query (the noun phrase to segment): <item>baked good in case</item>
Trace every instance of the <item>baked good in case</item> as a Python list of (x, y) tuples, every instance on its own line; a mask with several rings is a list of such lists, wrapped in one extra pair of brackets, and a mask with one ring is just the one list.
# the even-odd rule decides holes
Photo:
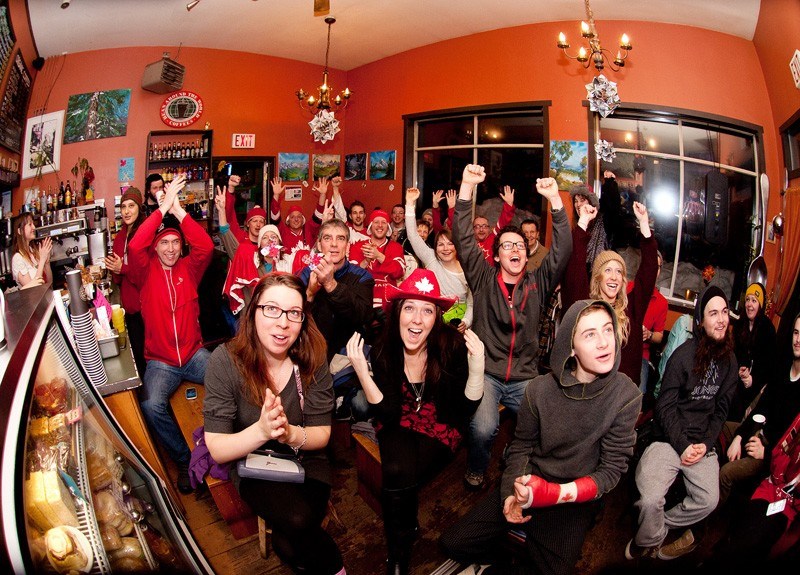
[(88, 539), (78, 529), (68, 526), (58, 526), (47, 531), (45, 535), (45, 544), (48, 561), (57, 572), (62, 574), (85, 573), (90, 572), (93, 562), (93, 556)]
[(142, 547), (138, 539), (134, 537), (122, 537), (122, 546), (118, 549), (108, 553), (108, 557), (113, 572), (135, 572), (150, 571), (150, 568), (145, 557)]

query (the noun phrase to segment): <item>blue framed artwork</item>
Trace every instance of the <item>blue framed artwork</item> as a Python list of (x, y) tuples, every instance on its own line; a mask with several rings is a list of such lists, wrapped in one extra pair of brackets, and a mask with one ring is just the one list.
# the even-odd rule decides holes
[(309, 155), (302, 153), (278, 153), (278, 174), (281, 179), (285, 181), (307, 181), (309, 177)]
[(369, 153), (369, 180), (395, 180), (396, 151), (377, 151)]

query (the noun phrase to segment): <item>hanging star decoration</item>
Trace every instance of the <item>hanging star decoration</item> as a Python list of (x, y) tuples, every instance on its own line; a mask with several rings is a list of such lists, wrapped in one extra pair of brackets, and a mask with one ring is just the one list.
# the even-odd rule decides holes
[(308, 123), (311, 128), (311, 134), (314, 138), (315, 142), (325, 143), (334, 139), (335, 134), (340, 131), (339, 125), (339, 121), (335, 119), (334, 112), (326, 110), (322, 110)]
[(597, 112), (604, 118), (613, 113), (620, 103), (620, 99), (618, 95), (616, 83), (608, 81), (604, 75), (600, 74), (599, 76), (595, 77), (591, 83), (585, 85), (590, 106), (590, 110)]
[(606, 140), (600, 139), (594, 146), (595, 151), (599, 159), (611, 163), (616, 156), (615, 150), (610, 142)]

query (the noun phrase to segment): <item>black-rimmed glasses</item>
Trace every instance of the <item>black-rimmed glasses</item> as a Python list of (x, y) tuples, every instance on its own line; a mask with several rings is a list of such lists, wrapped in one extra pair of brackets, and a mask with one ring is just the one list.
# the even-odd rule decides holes
[(511, 251), (515, 247), (521, 251), (525, 250), (525, 242), (516, 242), (506, 241), (499, 244), (500, 248), (505, 251)]
[(273, 304), (261, 304), (255, 306), (261, 310), (264, 317), (272, 319), (277, 319), (281, 317), (281, 315), (286, 314), (288, 320), (295, 323), (302, 323), (305, 318), (305, 314), (303, 311), (296, 309), (285, 310)]

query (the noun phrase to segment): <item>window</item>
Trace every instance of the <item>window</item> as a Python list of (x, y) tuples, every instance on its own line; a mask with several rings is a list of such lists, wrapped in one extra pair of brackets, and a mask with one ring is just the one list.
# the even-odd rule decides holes
[(515, 189), (515, 203), (517, 207), (539, 215), (542, 209), (542, 202), (532, 183), (546, 173), (545, 155), (548, 142), (546, 133), (546, 103), (511, 104), (502, 106), (476, 109), (433, 112), (420, 115), (406, 116), (406, 180), (422, 190), (423, 208), (430, 206), (432, 193), (437, 190), (458, 189), (464, 167), (471, 162), (485, 166), (487, 175), (486, 182), (477, 189), (476, 203), (480, 204), (491, 198), (497, 198), (506, 184)]
[(622, 225), (607, 232), (613, 248), (622, 253), (628, 264), (629, 277), (633, 277), (638, 265), (638, 228), (632, 207), (633, 201), (640, 201), (647, 206), (653, 231), (664, 259), (657, 286), (673, 303), (691, 302), (704, 287), (709, 277), (729, 295), (733, 311), (738, 310), (740, 298), (746, 288), (748, 266), (757, 253), (754, 246), (760, 245), (758, 174), (763, 161), (758, 152), (761, 148), (761, 131), (758, 127), (720, 118), (706, 118), (680, 113), (654, 113), (636, 110), (618, 110), (612, 117), (596, 119), (595, 137), (611, 142), (617, 155), (611, 162), (596, 161), (597, 174), (602, 175), (607, 169), (615, 173), (622, 198), (620, 208)]
[(786, 184), (789, 179), (794, 179), (800, 177), (800, 110), (798, 110), (791, 118), (780, 127), (780, 131), (783, 144), (785, 175)]

